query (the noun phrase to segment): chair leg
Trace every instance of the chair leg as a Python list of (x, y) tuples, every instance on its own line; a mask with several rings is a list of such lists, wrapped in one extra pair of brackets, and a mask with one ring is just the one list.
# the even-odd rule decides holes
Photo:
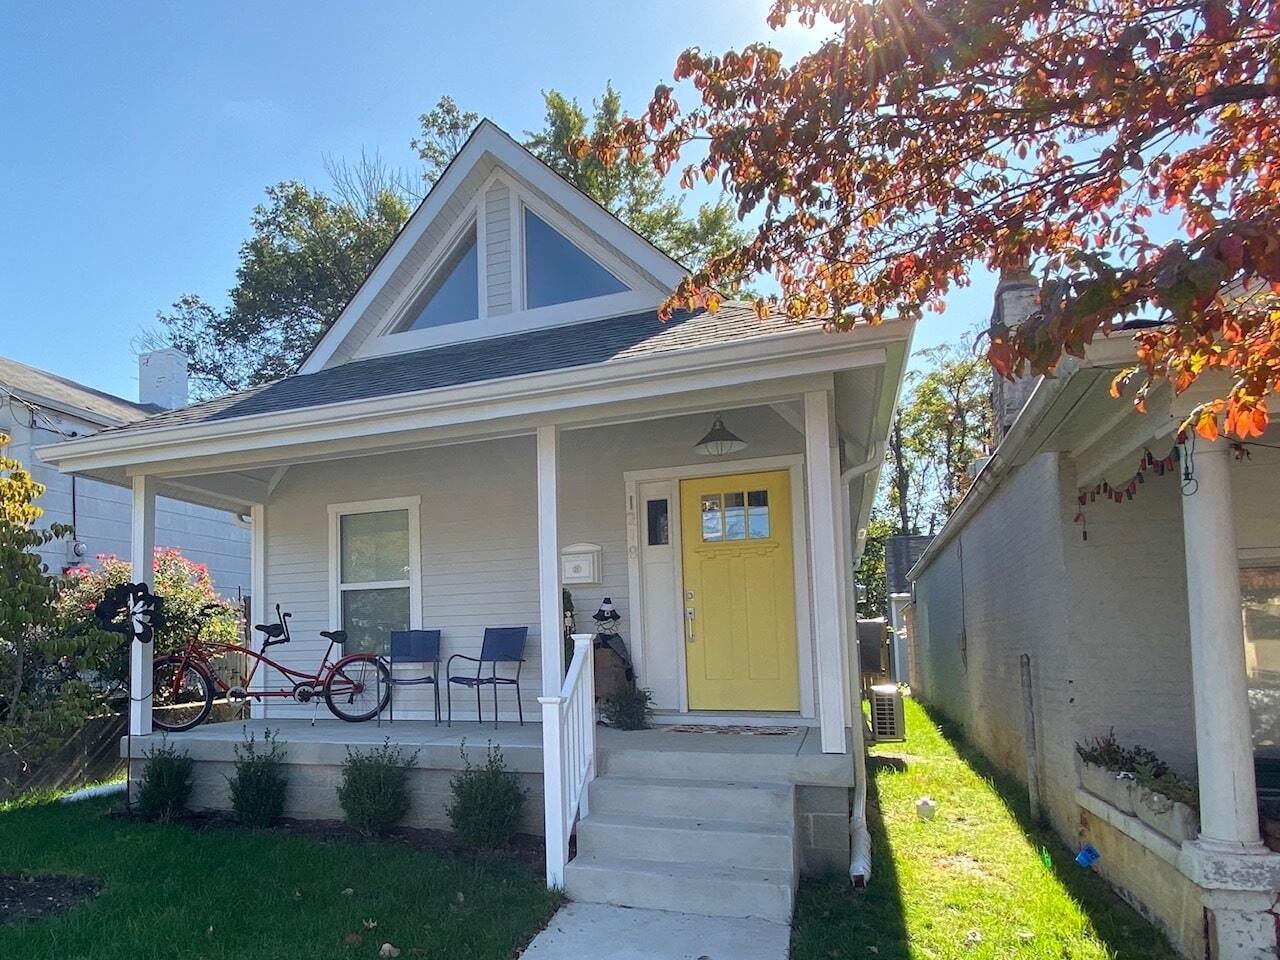
[(447, 707), (448, 713), (447, 726), (451, 728), (452, 716), (451, 693), (452, 685), (447, 683), (446, 692)]
[(495, 680), (493, 687), (494, 711), (494, 729), (497, 730), (498, 728), (499, 713), (498, 708), (498, 685)]
[(478, 682), (476, 685), (477, 713), (477, 722), (483, 722), (481, 699), (481, 686)]
[(517, 678), (515, 685), (514, 685), (517, 697), (517, 703), (519, 723), (522, 728), (524, 724), (523, 717), (522, 704), (519, 683)]

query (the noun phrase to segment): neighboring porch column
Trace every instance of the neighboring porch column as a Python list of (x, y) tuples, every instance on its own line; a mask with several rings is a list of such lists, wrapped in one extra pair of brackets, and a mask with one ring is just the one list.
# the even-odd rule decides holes
[(563, 622), (558, 534), (558, 428), (553, 425), (537, 427), (537, 480), (538, 556), (542, 693), (546, 697), (559, 696), (565, 673)]
[[(132, 480), (131, 549), (132, 579), (134, 583), (147, 583), (154, 589), (155, 518), (156, 514), (156, 481), (153, 477), (137, 476)], [(130, 650), (129, 713), (130, 733), (135, 736), (150, 734), (152, 730), (153, 645), (132, 641)]]
[(1241, 612), (1238, 563), (1228, 446), (1225, 441), (1208, 443), (1198, 439), (1194, 454), (1194, 491), (1182, 499), (1201, 823), (1200, 845), (1220, 850), (1261, 849)]
[(806, 456), (805, 471), (812, 573), (818, 714), (823, 752), (843, 754), (847, 751), (845, 704), (846, 700), (845, 680), (846, 674), (841, 631), (843, 599), (841, 577), (844, 560), (841, 537), (836, 525), (842, 522), (844, 511), (838, 498), (833, 399), (831, 391), (812, 391), (804, 394), (804, 415)]

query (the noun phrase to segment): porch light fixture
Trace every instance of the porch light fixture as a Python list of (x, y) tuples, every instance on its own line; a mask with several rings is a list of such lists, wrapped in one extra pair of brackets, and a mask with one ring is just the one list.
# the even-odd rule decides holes
[(697, 453), (707, 456), (722, 456), (743, 450), (748, 444), (725, 427), (722, 416), (717, 414), (709, 432), (693, 447)]

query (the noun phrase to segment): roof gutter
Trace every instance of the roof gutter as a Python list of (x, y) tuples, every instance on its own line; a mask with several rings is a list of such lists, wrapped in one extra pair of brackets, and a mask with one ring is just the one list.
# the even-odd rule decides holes
[[(859, 701), (850, 725), (853, 739), (852, 756), (854, 767), (854, 796), (850, 819), (851, 852), (849, 876), (855, 886), (865, 886), (870, 880), (872, 868), (872, 844), (866, 820), (867, 782), (865, 751), (865, 731)], [(873, 446), (868, 458), (862, 463), (845, 470), (840, 477), (845, 531), (845, 570), (852, 575), (859, 548), (850, 538), (851, 502), (851, 485), (855, 480), (870, 476), (883, 463), (887, 441), (879, 440)], [(850, 598), (850, 619), (856, 628), (856, 585), (851, 583), (848, 587)], [(853, 656), (858, 657), (856, 639), (852, 644)], [(858, 529), (858, 540), (863, 539), (863, 531)]]
[(669, 379), (667, 390), (697, 388), (694, 380), (723, 378), (725, 369), (752, 370), (759, 379), (883, 362), (885, 345), (909, 336), (911, 325), (904, 323), (841, 335), (810, 331), (771, 335), (686, 350), (442, 388), (312, 406), (295, 410), (103, 433), (38, 449), (43, 460), (65, 471), (138, 463), (145, 454), (148, 460), (165, 460), (207, 440), (222, 449), (240, 449), (284, 442), (298, 431), (337, 435), (341, 428), (361, 432), (376, 423), (389, 428), (394, 419), (427, 415), (440, 423), (464, 423), (492, 419), (498, 406), (505, 403), (550, 412), (562, 408), (571, 395), (601, 391), (601, 369), (607, 370), (609, 391), (628, 389), (652, 396), (662, 378)]

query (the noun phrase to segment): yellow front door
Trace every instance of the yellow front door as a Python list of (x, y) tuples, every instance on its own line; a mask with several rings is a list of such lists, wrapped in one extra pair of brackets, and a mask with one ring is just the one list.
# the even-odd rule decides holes
[(689, 708), (699, 710), (753, 710), (794, 711), (799, 709), (793, 556), (789, 474), (786, 470), (681, 481), (681, 521), (685, 616), (685, 640)]

